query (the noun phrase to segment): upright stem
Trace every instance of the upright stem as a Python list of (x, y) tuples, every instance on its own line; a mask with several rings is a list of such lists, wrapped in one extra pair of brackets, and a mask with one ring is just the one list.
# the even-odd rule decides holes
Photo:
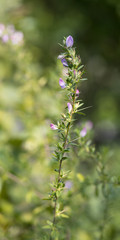
[[(76, 95), (77, 83), (75, 87), (75, 92), (73, 100), (71, 113), (70, 115), (70, 119), (66, 134), (65, 139), (63, 146), (64, 151), (65, 150), (67, 145), (67, 141), (70, 129), (71, 122), (74, 111), (74, 107), (75, 103)], [(59, 181), (60, 183), (60, 178), (62, 166), (63, 159), (65, 152), (64, 152), (61, 159), (59, 163), (59, 168), (58, 172), (57, 185), (58, 187)], [(56, 194), (55, 201), (54, 211), (53, 222), (53, 226), (55, 225), (56, 221), (56, 216), (57, 202), (58, 198)], [(52, 240), (51, 233), (50, 235), (50, 240)], [(57, 187), (56, 188), (57, 191)], [(52, 234), (52, 231), (51, 232)]]

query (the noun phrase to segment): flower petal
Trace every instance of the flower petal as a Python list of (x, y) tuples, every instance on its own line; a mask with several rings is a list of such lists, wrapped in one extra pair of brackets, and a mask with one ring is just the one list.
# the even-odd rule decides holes
[(76, 96), (79, 96), (79, 90), (77, 88), (76, 92)]
[(62, 59), (61, 61), (64, 67), (68, 67), (68, 63), (67, 63), (66, 59)]
[(64, 89), (66, 85), (65, 84), (65, 83), (62, 79), (61, 77), (59, 80), (59, 84), (62, 89)]
[(73, 37), (70, 35), (69, 35), (66, 40), (66, 46), (68, 47), (72, 47), (74, 42)]
[(85, 136), (87, 133), (87, 129), (85, 127), (81, 130), (80, 135), (81, 137), (85, 137)]
[(71, 103), (68, 102), (67, 104), (69, 113), (72, 111), (72, 107)]
[(50, 126), (52, 130), (57, 130), (59, 128), (57, 126), (52, 123), (51, 122)]

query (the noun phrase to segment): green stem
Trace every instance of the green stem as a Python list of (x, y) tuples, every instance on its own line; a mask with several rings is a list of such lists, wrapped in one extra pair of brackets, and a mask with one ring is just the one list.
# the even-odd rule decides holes
[[(70, 120), (67, 130), (64, 143), (63, 148), (65, 150), (67, 145), (67, 141), (70, 129), (70, 128), (72, 117), (74, 113), (74, 108), (76, 96), (77, 84), (76, 84), (75, 88), (75, 92), (73, 100), (71, 113), (70, 116)], [(62, 166), (63, 158), (65, 153), (64, 152), (60, 161), (58, 174), (57, 183), (57, 187), (60, 181), (60, 178)], [(56, 216), (57, 202), (58, 198), (56, 194), (55, 201), (54, 211), (53, 222), (53, 226), (55, 225), (56, 221)], [(50, 235), (50, 240), (52, 240), (51, 233)], [(57, 188), (56, 186), (56, 190), (57, 192)], [(52, 231), (51, 232), (52, 234)]]

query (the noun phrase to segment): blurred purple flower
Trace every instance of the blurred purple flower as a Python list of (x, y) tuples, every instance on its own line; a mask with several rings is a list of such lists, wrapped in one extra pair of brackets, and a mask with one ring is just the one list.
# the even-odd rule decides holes
[(73, 37), (70, 35), (69, 35), (66, 40), (66, 46), (68, 47), (72, 47), (74, 42)]
[(87, 133), (87, 131), (85, 127), (81, 130), (80, 135), (81, 137), (85, 137), (85, 136)]
[(8, 25), (6, 28), (8, 33), (11, 34), (13, 34), (15, 31), (14, 25)]
[(72, 182), (73, 181), (67, 180), (65, 183), (65, 188), (67, 189), (71, 189), (72, 185), (73, 185)]
[(57, 130), (59, 128), (57, 126), (51, 123), (50, 126), (52, 130)]
[(66, 88), (65, 87), (65, 83), (62, 79), (61, 77), (59, 80), (59, 84), (62, 89)]
[(0, 38), (2, 36), (5, 29), (5, 28), (4, 24), (0, 23)]
[(76, 92), (76, 96), (79, 96), (79, 90), (77, 88)]
[(87, 130), (91, 130), (93, 127), (93, 122), (89, 120), (89, 121), (86, 122), (85, 126)]
[(67, 104), (69, 113), (72, 111), (72, 107), (71, 103), (68, 102)]
[(17, 45), (22, 43), (23, 41), (23, 33), (21, 32), (14, 32), (11, 36), (11, 40), (13, 45)]
[(64, 67), (68, 67), (68, 63), (67, 63), (66, 59), (62, 59), (61, 61)]
[(6, 34), (2, 36), (2, 40), (5, 44), (6, 43), (9, 41), (9, 37), (8, 34)]

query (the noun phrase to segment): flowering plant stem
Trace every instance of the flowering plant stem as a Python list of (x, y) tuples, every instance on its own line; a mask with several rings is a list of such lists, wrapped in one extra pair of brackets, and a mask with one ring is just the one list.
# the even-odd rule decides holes
[[(66, 134), (65, 139), (63, 146), (64, 151), (65, 150), (67, 145), (67, 140), (69, 133), (71, 122), (73, 114), (75, 102), (76, 93), (74, 95), (72, 106), (72, 110), (70, 116), (70, 120), (69, 125), (68, 125)], [(62, 165), (63, 159), (65, 152), (63, 152), (63, 154), (59, 164), (59, 172), (57, 180), (57, 188), (60, 180), (60, 178)], [(57, 194), (56, 197), (55, 202), (54, 213), (53, 224), (55, 224), (56, 217), (56, 213), (57, 201)], [(77, 88), (77, 84), (75, 87), (75, 93)], [(57, 189), (56, 190), (57, 192)]]
[(69, 144), (71, 143), (69, 134), (70, 132), (71, 125), (73, 121), (73, 114), (77, 113), (78, 111), (80, 114), (80, 108), (84, 104), (80, 102), (83, 100), (78, 100), (79, 92), (77, 88), (78, 83), (82, 80), (86, 80), (82, 78), (83, 70), (81, 73), (80, 69), (82, 69), (80, 57), (76, 56), (75, 49), (76, 48), (72, 48), (73, 44), (73, 38), (70, 36), (66, 38), (68, 39), (64, 39), (62, 48), (63, 47), (65, 51), (66, 52), (57, 58), (61, 59), (63, 66), (67, 68), (68, 74), (67, 72), (66, 82), (64, 82), (60, 77), (59, 84), (62, 89), (68, 90), (67, 91), (67, 96), (69, 100), (67, 104), (67, 110), (66, 114), (61, 114), (62, 118), (59, 123), (55, 126), (52, 122), (50, 125), (51, 129), (54, 130), (58, 130), (59, 136), (59, 141), (56, 148), (54, 155), (54, 160), (59, 163), (58, 164), (58, 169), (54, 169), (58, 174), (55, 183), (53, 184), (53, 188), (51, 193), (48, 198), (54, 201), (54, 213), (53, 220), (52, 222), (48, 221), (48, 225), (51, 225), (47, 228), (51, 228), (50, 239), (50, 240), (54, 239), (58, 239), (55, 236), (54, 232), (56, 231), (56, 224), (57, 224), (56, 220), (57, 216), (62, 217), (62, 214), (64, 210), (59, 209), (58, 205), (58, 201), (60, 197), (65, 185), (64, 183), (64, 179), (68, 174), (68, 172), (63, 172), (62, 165), (63, 161), (67, 159), (67, 155), (66, 155), (69, 151)]

